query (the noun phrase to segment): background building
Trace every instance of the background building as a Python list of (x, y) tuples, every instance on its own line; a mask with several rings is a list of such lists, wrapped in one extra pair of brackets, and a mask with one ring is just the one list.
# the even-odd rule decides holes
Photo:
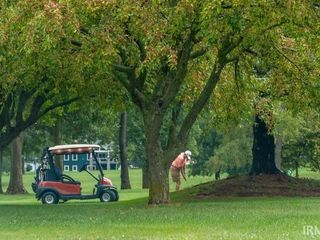
[[(64, 155), (63, 156), (63, 161), (64, 171), (77, 171), (85, 164), (87, 164), (87, 169), (90, 170), (95, 170), (98, 168), (93, 160), (92, 154), (66, 154)], [(108, 170), (117, 169), (117, 164), (114, 159), (111, 156), (112, 149), (108, 147), (108, 145), (95, 151), (97, 155), (97, 158), (103, 169), (104, 170)]]

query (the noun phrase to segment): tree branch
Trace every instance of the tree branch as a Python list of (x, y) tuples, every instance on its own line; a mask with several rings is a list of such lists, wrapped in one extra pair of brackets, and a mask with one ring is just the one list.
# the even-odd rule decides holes
[(82, 42), (81, 42), (77, 40), (71, 39), (70, 42), (71, 44), (77, 47), (81, 48), (82, 46)]
[(147, 54), (145, 49), (145, 45), (142, 40), (133, 35), (129, 28), (129, 26), (130, 16), (128, 20), (125, 24), (125, 33), (132, 38), (135, 43), (138, 47), (140, 54), (140, 60), (142, 63), (145, 59)]
[(176, 140), (176, 136), (178, 124), (179, 115), (180, 115), (182, 109), (183, 103), (184, 102), (180, 101), (172, 108), (171, 117), (171, 121), (169, 129), (168, 137), (167, 142), (165, 149), (167, 149), (171, 146), (173, 145), (173, 144)]
[(238, 62), (239, 60), (239, 56), (235, 56), (237, 57), (230, 58), (226, 58), (225, 61), (227, 63)]
[[(119, 81), (124, 87), (130, 95), (134, 102), (141, 108), (143, 104), (147, 102), (146, 96), (142, 93), (141, 89), (138, 89), (135, 85), (137, 81), (135, 74), (133, 69), (129, 67), (121, 65), (115, 65), (114, 63), (114, 65), (116, 72), (116, 76)], [(127, 80), (129, 79), (130, 81)]]
[(262, 34), (264, 34), (264, 33), (277, 27), (279, 27), (289, 22), (287, 20), (283, 20), (277, 23), (275, 23), (266, 28), (267, 29), (262, 30)]
[(274, 42), (273, 41), (273, 45), (276, 51), (290, 63), (295, 67), (301, 72), (303, 72), (301, 68), (292, 60), (287, 56), (278, 48)]
[(7, 123), (7, 127), (10, 128), (11, 126), (11, 119), (12, 121), (15, 115), (16, 101), (18, 99), (16, 99), (14, 94), (12, 92), (11, 96), (12, 98), (12, 102), (9, 110), (7, 114), (7, 119), (8, 119)]
[(196, 100), (192, 106), (189, 112), (185, 118), (180, 129), (178, 136), (179, 139), (187, 139), (191, 128), (196, 120), (198, 115), (202, 110), (212, 94), (220, 78), (221, 73), (226, 63), (220, 58), (221, 59), (217, 59), (210, 76), (205, 86), (200, 95)]
[(10, 128), (10, 121), (11, 121), (9, 112), (10, 112), (11, 105), (13, 104), (13, 93), (9, 93), (7, 97), (1, 111), (0, 116), (0, 132), (6, 126), (8, 128)]
[(256, 57), (258, 56), (258, 53), (252, 49), (250, 48), (244, 48), (243, 52), (249, 53), (250, 54)]
[[(46, 99), (44, 96), (39, 95), (37, 96), (36, 96), (32, 105), (29, 116), (28, 117), (24, 122), (29, 123), (27, 122), (32, 122), (29, 126), (36, 120), (42, 106), (45, 103)], [(34, 120), (32, 119), (36, 119)]]
[(134, 38), (134, 40), (138, 47), (140, 52), (140, 61), (143, 62), (146, 58), (147, 54), (145, 49), (145, 45), (144, 44), (140, 39)]
[(40, 113), (40, 109), (46, 101), (44, 97), (38, 96), (35, 99), (31, 109), (32, 109), (27, 119), (26, 120), (21, 122), (21, 124), (14, 126), (16, 127), (11, 127), (8, 129), (3, 133), (0, 132), (0, 136), (1, 140), (0, 145), (0, 149), (1, 149), (6, 146), (16, 137), (23, 131), (29, 127), (42, 117), (47, 113), (59, 107), (65, 106), (81, 98), (77, 97), (67, 100), (53, 104), (42, 111)]
[(190, 59), (195, 59), (202, 56), (206, 54), (208, 50), (207, 48), (202, 48), (204, 49), (201, 49), (192, 53), (191, 52)]
[[(195, 31), (191, 30), (189, 36), (183, 45), (181, 51), (178, 55), (178, 61), (176, 71), (172, 72), (172, 71), (167, 72), (167, 77), (166, 82), (168, 82), (164, 84), (164, 86), (168, 86), (164, 89), (162, 109), (166, 109), (172, 101), (176, 95), (187, 73), (188, 62), (189, 62), (193, 46), (193, 42), (195, 35)], [(153, 95), (157, 94), (154, 91)]]
[(51, 111), (59, 107), (67, 106), (68, 105), (76, 101), (80, 100), (80, 97), (76, 97), (60, 102), (56, 103), (46, 108), (39, 113), (37, 119), (39, 119), (44, 116), (44, 115), (50, 111)]
[(137, 89), (140, 91), (142, 91), (147, 77), (147, 70), (145, 69), (143, 69), (137, 79)]
[(128, 74), (132, 74), (134, 70), (132, 67), (125, 66), (120, 64), (113, 64), (113, 66), (115, 69), (116, 70), (120, 72)]
[(28, 99), (31, 96), (27, 96), (29, 95), (24, 91), (22, 91), (19, 96), (18, 107), (17, 106), (16, 119), (16, 124), (18, 124), (22, 122), (23, 120), (23, 111), (26, 105), (26, 103)]
[(232, 35), (232, 33), (228, 33), (230, 34), (227, 34), (222, 44), (222, 47), (220, 53), (219, 53), (220, 55), (225, 57), (230, 53), (237, 47), (240, 45), (244, 38), (243, 36), (239, 36), (237, 40), (233, 41), (230, 42), (230, 38)]

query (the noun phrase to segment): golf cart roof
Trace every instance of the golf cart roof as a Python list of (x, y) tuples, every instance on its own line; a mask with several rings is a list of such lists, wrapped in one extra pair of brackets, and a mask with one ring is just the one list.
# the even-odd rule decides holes
[(93, 149), (99, 149), (100, 147), (99, 145), (91, 144), (70, 144), (68, 145), (59, 145), (52, 147), (49, 148), (49, 151), (54, 154), (60, 154), (77, 153), (87, 153), (92, 152)]

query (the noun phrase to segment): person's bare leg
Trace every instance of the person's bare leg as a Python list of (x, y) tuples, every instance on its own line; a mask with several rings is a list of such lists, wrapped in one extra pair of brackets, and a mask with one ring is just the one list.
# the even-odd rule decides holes
[(179, 181), (177, 181), (176, 184), (176, 191), (179, 191), (181, 182)]

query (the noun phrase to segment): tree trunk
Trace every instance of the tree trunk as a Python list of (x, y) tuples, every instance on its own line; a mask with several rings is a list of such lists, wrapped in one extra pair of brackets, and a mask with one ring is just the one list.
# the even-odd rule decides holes
[[(61, 129), (61, 121), (59, 118), (55, 123), (55, 124), (52, 129), (52, 136), (54, 145), (60, 145), (62, 144)], [(55, 166), (57, 166), (62, 172), (63, 170), (63, 155), (56, 155), (54, 156)]]
[(275, 162), (276, 166), (280, 171), (281, 167), (281, 158), (282, 142), (282, 136), (281, 138), (280, 136), (276, 138), (275, 151)]
[(154, 155), (150, 158), (149, 173), (149, 199), (148, 203), (151, 204), (157, 204), (168, 203), (170, 202), (169, 187), (169, 169), (166, 164), (163, 163), (163, 159), (157, 154), (151, 154)]
[(8, 194), (20, 194), (27, 193), (23, 185), (22, 164), (22, 157), (23, 137), (21, 133), (19, 136), (14, 139), (10, 145), (11, 155), (11, 167), (9, 185), (7, 191)]
[(144, 189), (148, 189), (149, 187), (149, 173), (148, 162), (146, 161), (142, 169), (142, 188)]
[(144, 112), (144, 120), (145, 140), (145, 144), (146, 160), (148, 164), (149, 201), (147, 202), (150, 204), (170, 203), (169, 190), (169, 178), (168, 180), (169, 172), (169, 160), (165, 154), (168, 154), (168, 151), (164, 152), (161, 147), (160, 138), (160, 132), (163, 115), (159, 114), (159, 111), (153, 109), (149, 112)]
[(250, 175), (269, 174), (277, 174), (281, 172), (276, 168), (275, 159), (275, 149), (274, 136), (268, 133), (268, 129), (266, 124), (259, 116), (255, 116), (255, 124), (253, 127), (253, 132), (254, 136), (252, 152), (253, 156), (252, 169), (251, 167)]
[(297, 161), (295, 161), (295, 168), (296, 178), (299, 178), (299, 162)]
[(2, 154), (3, 152), (1, 148), (0, 149), (0, 194), (4, 193), (3, 192), (2, 183), (2, 167), (3, 161)]
[(119, 140), (120, 157), (121, 171), (121, 189), (131, 189), (130, 179), (129, 178), (128, 163), (126, 151), (126, 144), (127, 134), (126, 136), (127, 128), (127, 112), (123, 112), (120, 116), (120, 121)]

